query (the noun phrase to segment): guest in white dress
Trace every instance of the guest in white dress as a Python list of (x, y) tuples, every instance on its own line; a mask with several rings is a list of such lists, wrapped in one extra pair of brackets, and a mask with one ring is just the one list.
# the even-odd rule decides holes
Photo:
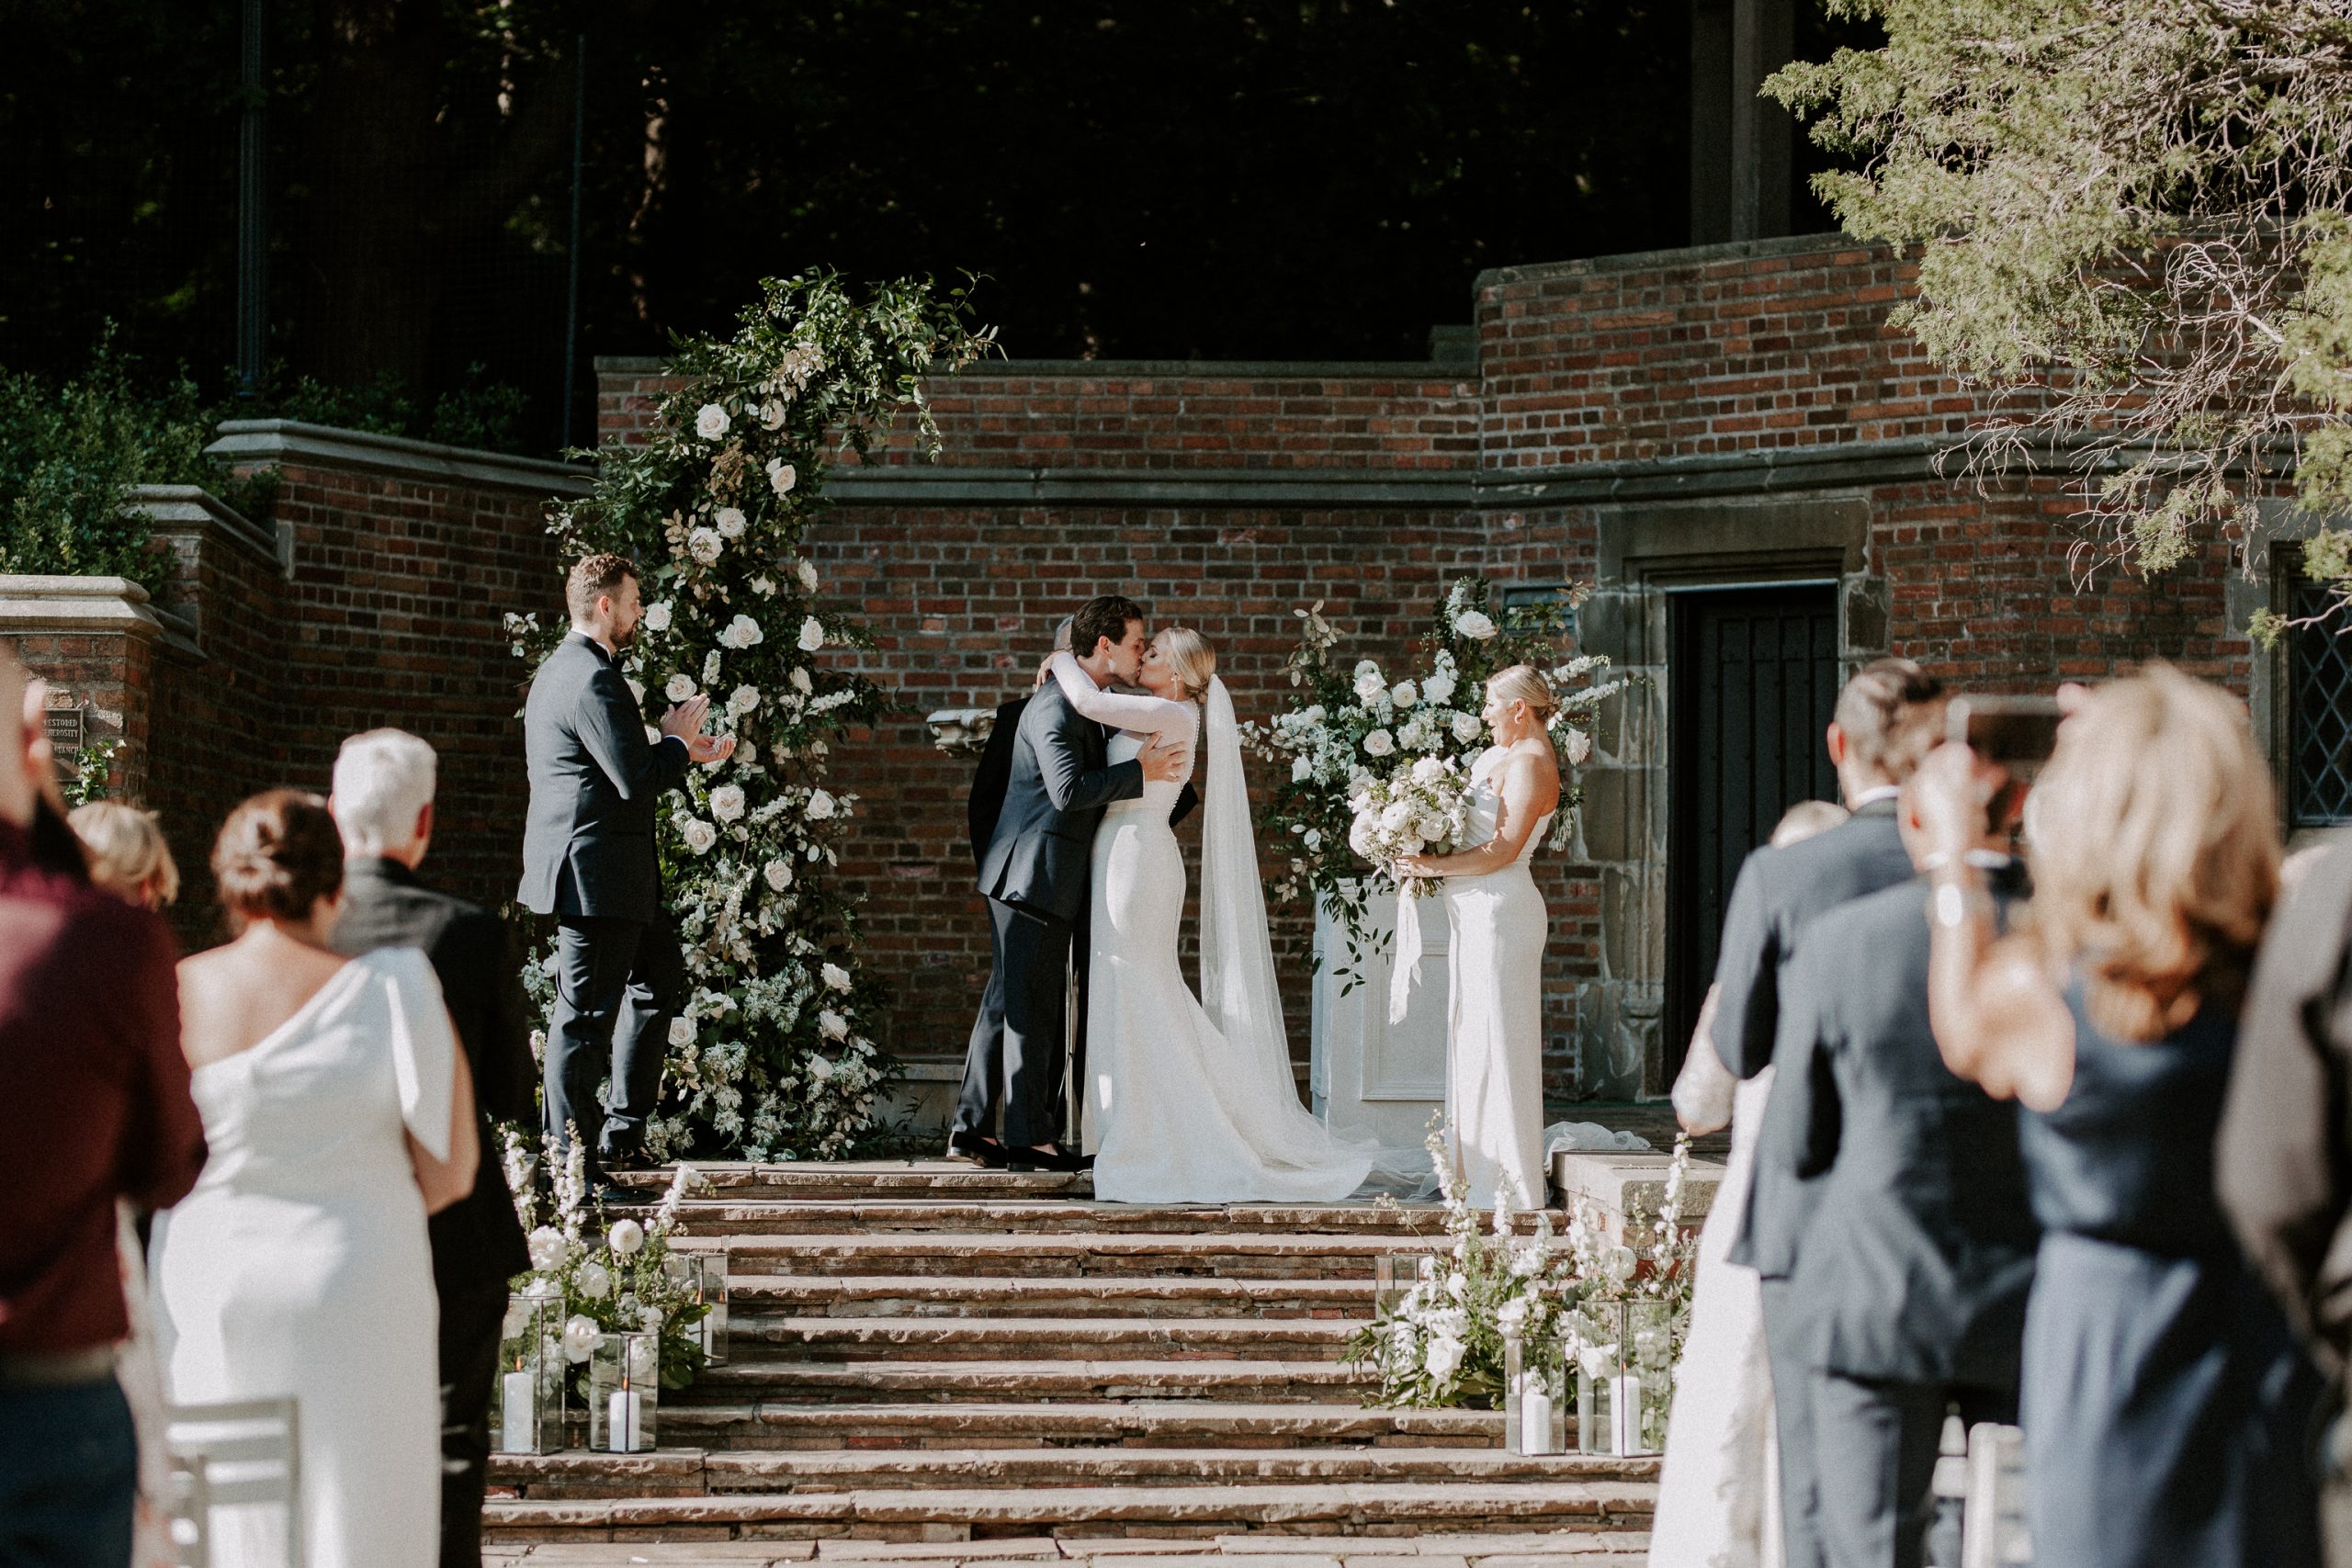
[[(169, 1396), (181, 1404), (293, 1396), (300, 1426), (300, 1561), (310, 1568), (431, 1568), (437, 1557), (440, 1430), (435, 1298), (425, 1215), (470, 1191), (479, 1153), (471, 1085), (431, 966), (421, 951), (386, 948), (346, 962), (326, 945), (340, 903), (344, 848), (322, 800), (281, 789), (241, 804), (223, 826), (211, 862), (222, 904), (243, 931), (232, 943), (184, 960), (179, 972), (184, 1042), (210, 1155), (195, 1191), (159, 1220), (154, 1239), (158, 1338)], [(284, 1518), (273, 1508), (217, 1509), (212, 1562), (236, 1568), (285, 1562)]]
[(1540, 671), (1515, 664), (1487, 680), (1482, 716), (1497, 742), (1473, 763), (1469, 833), (1474, 847), (1451, 855), (1407, 857), (1398, 866), (1406, 874), (1442, 877), (1451, 938), (1447, 1116), (1455, 1170), (1475, 1206), (1490, 1208), (1507, 1183), (1514, 1207), (1543, 1203), (1548, 1189), (1543, 1161), (1542, 967), (1549, 917), (1528, 864), (1547, 830), (1560, 795), (1559, 767), (1546, 725), (1557, 704)]
[[(1781, 1568), (1781, 1546), (1772, 1386), (1762, 1320), (1759, 1280), (1755, 1269), (1728, 1261), (1751, 1179), (1756, 1145), (1775, 1069), (1770, 1067), (1743, 1082), (1715, 1055), (1712, 1032), (1719, 992), (1711, 987), (1671, 1095), (1682, 1129), (1696, 1135), (1732, 1126), (1731, 1154), (1701, 1235), (1690, 1325), (1679, 1367), (1648, 1559), (1655, 1568)], [(1806, 801), (1789, 808), (1770, 837), (1774, 847), (1793, 843), (1841, 824), (1850, 814), (1834, 802)]]

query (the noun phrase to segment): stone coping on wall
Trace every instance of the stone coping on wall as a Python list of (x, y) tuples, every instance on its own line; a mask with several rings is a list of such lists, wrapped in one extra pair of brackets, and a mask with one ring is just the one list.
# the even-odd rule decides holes
[[(1076, 380), (1163, 379), (1286, 381), (1370, 378), (1385, 380), (1455, 381), (1476, 378), (1475, 343), (1465, 355), (1457, 338), (1447, 337), (1448, 357), (1408, 361), (1289, 361), (981, 359), (953, 374), (961, 378), (1021, 377)], [(662, 376), (671, 362), (658, 356), (596, 356), (593, 363), (597, 375)]]
[(1472, 285), (1474, 296), (1489, 287), (1649, 270), (1666, 272), (1716, 265), (1805, 254), (1859, 253), (1886, 250), (1882, 243), (1859, 240), (1839, 231), (1817, 233), (1738, 241), (1489, 268), (1477, 274)]
[(235, 464), (265, 466), (308, 461), (342, 469), (359, 469), (426, 483), (456, 483), (509, 489), (566, 498), (588, 495), (594, 484), (594, 470), (590, 467), (286, 420), (227, 421), (219, 426), (219, 438), (205, 449), (208, 457)]
[(153, 605), (146, 589), (135, 581), (117, 576), (0, 574), (0, 635), (118, 635), (153, 641), (172, 636), (175, 629)]
[(291, 539), (288, 529), (269, 529), (249, 519), (203, 488), (192, 485), (140, 485), (130, 489), (125, 509), (145, 514), (156, 532), (167, 535), (212, 531), (270, 564), (283, 575), (291, 575)]

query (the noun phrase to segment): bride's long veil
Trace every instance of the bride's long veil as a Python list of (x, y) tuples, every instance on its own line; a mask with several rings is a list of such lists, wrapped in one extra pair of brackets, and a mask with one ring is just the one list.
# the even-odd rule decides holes
[(1419, 1149), (1387, 1149), (1334, 1134), (1299, 1104), (1278, 985), (1235, 709), (1223, 681), (1212, 677), (1205, 696), (1200, 997), (1204, 1010), (1228, 1047), (1225, 1067), (1236, 1075), (1238, 1095), (1219, 1097), (1231, 1105), (1253, 1108), (1245, 1132), (1262, 1154), (1305, 1167), (1356, 1157), (1374, 1178), (1415, 1179), (1429, 1168), (1428, 1155)]

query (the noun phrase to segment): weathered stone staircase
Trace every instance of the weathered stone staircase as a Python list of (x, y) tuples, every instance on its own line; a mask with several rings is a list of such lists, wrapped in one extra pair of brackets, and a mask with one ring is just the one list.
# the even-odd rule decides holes
[(688, 1246), (725, 1248), (731, 1288), (731, 1362), (661, 1404), (658, 1452), (629, 1457), (575, 1452), (495, 1461), (487, 1527), (492, 1543), (755, 1540), (934, 1542), (1013, 1538), (1361, 1537), (1500, 1532), (1572, 1536), (1579, 1549), (1638, 1548), (1654, 1493), (1655, 1461), (1506, 1454), (1496, 1413), (1367, 1408), (1374, 1386), (1344, 1361), (1346, 1339), (1372, 1310), (1375, 1258), (1440, 1228), (1433, 1208), (1364, 1204), (1161, 1208), (1092, 1203), (1080, 1179), (899, 1164), (718, 1168), (714, 1195), (687, 1205)]

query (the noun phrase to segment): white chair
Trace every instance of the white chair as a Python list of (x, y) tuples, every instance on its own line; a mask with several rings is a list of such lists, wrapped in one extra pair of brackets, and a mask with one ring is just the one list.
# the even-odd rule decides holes
[(213, 1533), (211, 1513), (215, 1507), (263, 1505), (279, 1506), (286, 1522), (285, 1568), (302, 1568), (298, 1402), (289, 1398), (166, 1406), (165, 1449), (171, 1481), (167, 1505), (171, 1517), (175, 1556), (181, 1568), (209, 1568)]

